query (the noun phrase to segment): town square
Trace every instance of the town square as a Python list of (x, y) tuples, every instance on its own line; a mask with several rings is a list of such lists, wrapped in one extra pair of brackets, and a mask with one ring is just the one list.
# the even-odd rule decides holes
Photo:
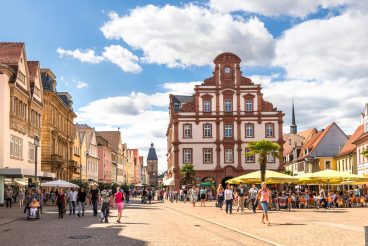
[(368, 64), (366, 60), (368, 49), (368, 2), (357, 0), (306, 1), (292, 0), (274, 0), (132, 1), (49, 1), (0, 1), (2, 27), (0, 40), (0, 245), (314, 245), (368, 245)]

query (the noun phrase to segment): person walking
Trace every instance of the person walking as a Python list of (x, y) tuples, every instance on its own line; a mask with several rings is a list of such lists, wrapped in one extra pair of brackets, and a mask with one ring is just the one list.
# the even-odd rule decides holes
[(110, 204), (111, 194), (104, 188), (101, 192), (101, 215), (100, 222), (103, 222), (103, 219), (105, 223), (108, 223), (109, 210)]
[(228, 213), (232, 214), (233, 196), (234, 198), (233, 190), (230, 186), (229, 184), (228, 184), (224, 192), (224, 197), (226, 205), (226, 211), (227, 215)]
[(269, 204), (271, 200), (271, 192), (268, 188), (267, 190), (266, 183), (262, 181), (261, 188), (258, 192), (257, 198), (260, 199), (261, 206), (263, 211), (262, 218), (262, 223), (265, 224), (264, 219), (266, 219), (267, 225), (271, 225), (270, 224), (268, 216), (268, 210)]
[(54, 204), (56, 199), (56, 194), (53, 188), (52, 188), (50, 192), (50, 200), (51, 204)]
[(11, 208), (12, 206), (13, 192), (13, 188), (12, 190), (11, 186), (7, 186), (7, 190), (6, 188), (5, 193), (6, 206), (7, 208)]
[(258, 205), (257, 195), (258, 193), (258, 189), (255, 184), (253, 184), (251, 189), (249, 191), (249, 198), (251, 202), (252, 206), (253, 213), (256, 213), (256, 209)]
[(76, 204), (78, 192), (73, 188), (71, 188), (67, 195), (69, 207), (69, 211), (70, 211), (69, 215), (75, 215)]
[(124, 189), (120, 189), (116, 194), (115, 192), (114, 198), (117, 210), (118, 210), (118, 216), (117, 223), (121, 223), (122, 211), (124, 207), (124, 203), (125, 197), (123, 190)]
[(220, 209), (221, 211), (222, 209), (222, 208), (224, 201), (224, 190), (221, 183), (220, 185), (219, 183), (217, 191), (217, 204)]
[(205, 208), (206, 193), (206, 191), (204, 187), (201, 187), (200, 192), (200, 196), (201, 206), (202, 208), (202, 203)]
[(239, 212), (239, 208), (241, 210), (241, 214), (245, 213), (244, 212), (244, 208), (246, 196), (246, 189), (244, 185), (240, 184), (240, 185), (237, 190), (238, 196), (238, 203), (237, 212)]
[(63, 218), (64, 213), (65, 209), (66, 201), (66, 197), (64, 193), (64, 190), (62, 189), (61, 188), (60, 192), (57, 193), (56, 200), (56, 204), (58, 207), (59, 218)]
[(323, 207), (327, 209), (326, 197), (326, 193), (322, 185), (320, 188), (319, 195), (319, 199), (320, 199), (319, 203), (319, 207)]
[[(87, 195), (85, 191), (84, 192), (84, 188), (81, 188), (77, 195), (77, 205), (78, 211), (77, 215), (78, 217), (83, 216), (84, 216), (85, 211), (86, 199)], [(82, 214), (81, 212), (82, 210)]]
[(23, 186), (19, 191), (18, 197), (19, 205), (20, 208), (23, 207), (25, 195), (25, 192)]
[(190, 198), (190, 202), (194, 205), (192, 206), (195, 207), (195, 204), (197, 200), (198, 195), (197, 192), (196, 186), (194, 186), (190, 189), (189, 194)]
[(99, 191), (96, 186), (97, 185), (92, 185), (92, 188), (90, 192), (90, 205), (92, 202), (93, 210), (93, 216), (97, 216), (97, 209), (99, 198)]

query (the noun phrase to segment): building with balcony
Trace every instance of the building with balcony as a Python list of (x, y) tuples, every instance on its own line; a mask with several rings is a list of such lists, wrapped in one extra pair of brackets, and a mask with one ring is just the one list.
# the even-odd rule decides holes
[(41, 150), (39, 147), (36, 155), (35, 137), (41, 139), (41, 132), (42, 118), (45, 104), (41, 79), (40, 65), (38, 61), (27, 61), (26, 51), (24, 43), (16, 43), (0, 42), (0, 204), (4, 203), (3, 190), (5, 181), (12, 182), (17, 178), (25, 180), (35, 175), (36, 166), (35, 164), (37, 159), (37, 177), (54, 177), (54, 175), (41, 171)]
[(41, 70), (44, 100), (44, 113), (42, 119), (42, 125), (41, 142), (42, 154), (41, 159), (43, 171), (55, 173), (58, 179), (69, 180), (75, 175), (76, 169), (74, 165), (70, 165), (73, 161), (74, 121), (76, 115), (74, 112), (72, 107), (73, 103), (71, 95), (66, 92), (58, 92), (56, 88), (57, 84), (56, 77), (50, 69), (46, 68)]

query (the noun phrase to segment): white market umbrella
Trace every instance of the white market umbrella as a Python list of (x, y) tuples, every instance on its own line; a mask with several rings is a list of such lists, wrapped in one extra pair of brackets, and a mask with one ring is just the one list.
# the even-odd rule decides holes
[(62, 180), (53, 180), (55, 181), (44, 182), (46, 183), (41, 183), (40, 186), (45, 187), (51, 187), (68, 188), (79, 188), (79, 186), (75, 184)]

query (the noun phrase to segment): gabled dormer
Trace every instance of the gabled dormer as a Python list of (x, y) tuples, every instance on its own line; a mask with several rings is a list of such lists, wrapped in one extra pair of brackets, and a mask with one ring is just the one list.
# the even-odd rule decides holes
[(39, 61), (29, 61), (27, 62), (29, 74), (30, 90), (30, 95), (33, 101), (41, 105), (42, 105), (43, 101), (43, 90), (41, 76), (40, 66)]

